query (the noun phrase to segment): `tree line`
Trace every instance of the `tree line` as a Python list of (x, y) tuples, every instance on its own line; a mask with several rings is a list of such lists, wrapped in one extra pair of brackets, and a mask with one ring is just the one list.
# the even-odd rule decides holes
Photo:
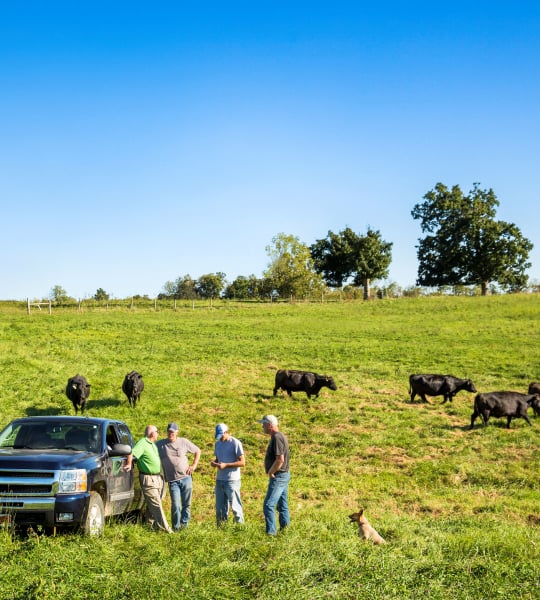
[[(418, 262), (417, 285), (440, 288), (461, 288), (465, 286), (478, 286), (484, 296), (495, 283), (504, 291), (519, 291), (527, 288), (528, 280), (526, 270), (530, 268), (529, 255), (533, 246), (516, 225), (496, 219), (496, 210), (500, 203), (492, 189), (481, 189), (477, 182), (466, 195), (457, 184), (450, 188), (438, 182), (411, 211), (412, 218), (419, 221), (423, 237), (418, 239), (417, 252)], [(312, 297), (329, 289), (361, 288), (364, 299), (370, 298), (372, 281), (387, 279), (392, 257), (392, 243), (382, 239), (380, 232), (369, 227), (365, 234), (356, 233), (348, 227), (338, 232), (328, 231), (327, 236), (308, 246), (292, 234), (278, 233), (266, 249), (270, 262), (260, 278), (254, 275), (240, 276), (228, 283), (223, 272), (205, 274), (196, 279), (187, 274), (165, 284), (157, 298), (194, 299), (220, 298), (246, 300)], [(51, 290), (52, 299), (59, 301), (65, 292), (59, 285)], [(95, 300), (107, 300), (109, 295), (100, 287), (94, 296)]]

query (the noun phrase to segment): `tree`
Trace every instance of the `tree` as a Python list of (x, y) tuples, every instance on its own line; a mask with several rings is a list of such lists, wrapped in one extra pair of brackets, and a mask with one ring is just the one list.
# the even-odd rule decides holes
[(94, 299), (97, 301), (108, 301), (110, 296), (109, 295), (103, 288), (98, 288), (95, 294), (94, 295)]
[(65, 289), (59, 285), (55, 285), (49, 292), (49, 299), (55, 302), (60, 303), (67, 301), (69, 297)]
[(330, 231), (325, 239), (317, 240), (310, 248), (316, 271), (322, 274), (327, 284), (333, 287), (342, 287), (344, 282), (352, 278), (354, 284), (364, 286), (364, 299), (370, 298), (370, 284), (373, 279), (386, 279), (391, 261), (392, 242), (383, 241), (379, 232), (368, 228), (365, 236), (356, 235), (349, 227), (336, 234)]
[(163, 286), (162, 290), (163, 291), (158, 294), (158, 299), (173, 298), (175, 297), (176, 290), (176, 286), (175, 282), (171, 281), (167, 281)]
[(480, 285), (482, 295), (486, 295), (490, 282), (496, 282), (508, 290), (514, 291), (526, 287), (528, 278), (525, 272), (531, 265), (527, 260), (534, 245), (523, 236), (516, 224), (494, 220), (499, 202), (492, 189), (482, 190), (476, 182), (467, 196), (456, 184), (451, 190), (439, 183), (424, 196), (424, 202), (415, 205), (411, 213), (414, 219), (420, 219), (422, 232), (429, 234), (419, 241), (417, 254), (419, 261), (417, 284), (425, 286), (462, 285)]
[(231, 283), (227, 286), (223, 295), (225, 298), (234, 299), (239, 299), (243, 300), (260, 298), (263, 294), (264, 282), (253, 274), (248, 277), (244, 276), (239, 276)]
[(184, 277), (180, 277), (176, 280), (175, 284), (175, 288), (174, 297), (178, 299), (182, 299), (193, 300), (198, 298), (198, 294), (196, 288), (197, 281), (192, 279), (190, 275), (187, 273)]
[(200, 297), (209, 299), (219, 297), (224, 287), (225, 283), (226, 275), (221, 272), (202, 275), (197, 281), (195, 285), (195, 290)]
[(320, 291), (323, 287), (322, 277), (315, 270), (309, 247), (299, 241), (297, 237), (280, 233), (272, 239), (272, 246), (267, 246), (266, 251), (271, 260), (267, 270), (264, 274), (264, 278), (270, 282), (272, 288), (282, 297), (303, 297)]

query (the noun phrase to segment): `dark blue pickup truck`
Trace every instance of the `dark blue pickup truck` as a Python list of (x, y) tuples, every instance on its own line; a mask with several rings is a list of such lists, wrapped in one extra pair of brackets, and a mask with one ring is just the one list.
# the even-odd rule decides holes
[(99, 418), (64, 416), (37, 416), (15, 419), (0, 432), (0, 523), (36, 528), (53, 533), (58, 528), (78, 528), (90, 535), (100, 534), (103, 530), (106, 517), (140, 511), (145, 503), (133, 471), (126, 471), (122, 468), (133, 445), (133, 438), (127, 425), (122, 421)]

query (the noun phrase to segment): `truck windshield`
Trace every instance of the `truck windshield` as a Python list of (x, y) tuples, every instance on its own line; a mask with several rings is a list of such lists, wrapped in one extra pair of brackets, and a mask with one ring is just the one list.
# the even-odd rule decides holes
[(55, 449), (65, 449), (96, 452), (101, 451), (101, 433), (98, 425), (87, 424), (81, 425), (68, 422), (63, 422), (48, 423), (28, 422), (15, 422), (7, 426), (0, 434), (0, 448), (20, 448), (40, 450)]

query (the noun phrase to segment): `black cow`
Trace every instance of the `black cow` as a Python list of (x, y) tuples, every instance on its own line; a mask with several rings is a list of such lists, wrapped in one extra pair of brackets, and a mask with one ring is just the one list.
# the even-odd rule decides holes
[(428, 402), (425, 396), (444, 396), (443, 405), (447, 400), (452, 401), (454, 396), (460, 391), (463, 390), (474, 393), (477, 391), (473, 383), (470, 379), (461, 379), (451, 375), (425, 374), (414, 374), (409, 376), (409, 392), (411, 395), (410, 401), (413, 402), (416, 395), (418, 394), (424, 403)]
[(127, 397), (130, 405), (134, 408), (136, 407), (136, 403), (140, 398), (141, 394), (144, 389), (144, 382), (141, 375), (136, 371), (132, 371), (125, 376), (122, 386), (122, 390)]
[(332, 390), (337, 390), (337, 387), (332, 377), (311, 372), (295, 370), (277, 370), (275, 377), (275, 386), (272, 394), (276, 396), (278, 389), (282, 389), (287, 392), (288, 396), (292, 397), (292, 391), (305, 391), (309, 399), (313, 395), (317, 398), (322, 387), (327, 387)]
[(89, 384), (84, 376), (78, 374), (68, 379), (68, 380), (65, 392), (67, 397), (72, 402), (76, 415), (80, 407), (82, 413), (84, 413), (86, 403), (90, 393), (90, 389), (91, 385)]
[[(540, 382), (531, 382), (528, 389), (528, 394), (535, 394), (540, 396)], [(532, 405), (535, 415), (540, 416), (540, 407), (538, 407), (534, 402)]]
[(480, 393), (475, 397), (474, 406), (474, 411), (471, 417), (471, 424), (469, 429), (473, 429), (474, 423), (477, 417), (480, 416), (486, 426), (490, 417), (500, 418), (507, 417), (507, 426), (509, 429), (512, 418), (523, 418), (530, 426), (531, 423), (527, 414), (528, 408), (532, 406), (535, 411), (540, 410), (540, 396), (536, 394), (523, 394), (518, 392), (508, 391), (499, 391), (497, 392)]
[(532, 382), (529, 384), (528, 393), (529, 394), (540, 394), (540, 382)]

